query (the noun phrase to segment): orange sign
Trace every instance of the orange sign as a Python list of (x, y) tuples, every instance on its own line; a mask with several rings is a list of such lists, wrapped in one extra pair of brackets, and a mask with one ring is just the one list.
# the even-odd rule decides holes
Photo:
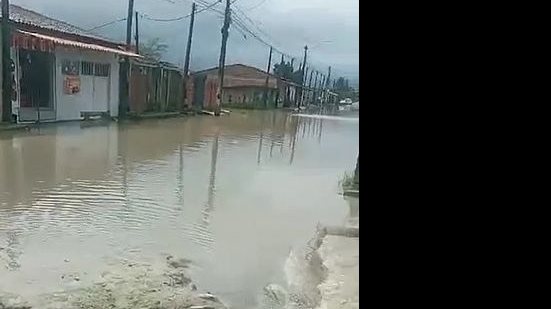
[(64, 78), (64, 93), (70, 95), (75, 94), (80, 92), (80, 76), (69, 75), (65, 75)]

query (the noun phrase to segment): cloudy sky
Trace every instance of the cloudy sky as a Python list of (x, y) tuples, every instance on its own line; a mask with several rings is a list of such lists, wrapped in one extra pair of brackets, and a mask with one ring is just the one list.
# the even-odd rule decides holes
[[(359, 56), (359, 0), (236, 0), (233, 5), (239, 18), (245, 21), (248, 27), (278, 49), (296, 57), (295, 64), (301, 61), (305, 43), (309, 46), (309, 65), (314, 66), (317, 70), (325, 72), (330, 64), (333, 68), (333, 75), (341, 75), (357, 81)], [(126, 17), (128, 0), (12, 0), (11, 2), (49, 16), (66, 21), (86, 29), (114, 20)], [(216, 66), (218, 61), (221, 37), (222, 17), (210, 9), (196, 15), (191, 64), (191, 69), (196, 70)], [(173, 22), (156, 22), (141, 18), (140, 23), (140, 34), (142, 42), (158, 36), (169, 45), (169, 50), (164, 57), (168, 61), (182, 65), (184, 57), (189, 23), (189, 18)], [(227, 63), (243, 63), (263, 68), (267, 65), (269, 49), (232, 23), (227, 51)], [(192, 0), (135, 0), (135, 9), (152, 18), (174, 18), (189, 14)], [(119, 22), (98, 30), (96, 32), (111, 39), (125, 41), (125, 22)], [(225, 5), (221, 3), (214, 7), (222, 12)], [(275, 59), (280, 60), (281, 55), (274, 54)], [(202, 2), (213, 3), (217, 0), (206, 0)]]

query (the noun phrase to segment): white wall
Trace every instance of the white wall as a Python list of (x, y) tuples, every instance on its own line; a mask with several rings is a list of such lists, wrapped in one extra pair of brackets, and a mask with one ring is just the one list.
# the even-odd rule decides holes
[[(114, 117), (118, 116), (119, 96), (119, 67), (118, 56), (110, 53), (105, 53), (86, 50), (81, 50), (61, 48), (56, 48), (55, 57), (55, 97), (56, 117), (58, 121), (65, 120), (79, 120), (81, 111), (110, 112), (110, 115)], [(109, 63), (111, 71), (108, 80), (108, 85), (94, 84), (93, 79), (98, 77), (84, 75), (80, 74), (81, 85), (80, 86), (80, 92), (75, 94), (66, 94), (64, 91), (64, 76), (62, 73), (62, 64), (64, 60), (79, 61), (85, 61), (97, 63)], [(94, 91), (108, 91), (108, 95), (95, 94)], [(107, 79), (105, 77), (100, 79)]]

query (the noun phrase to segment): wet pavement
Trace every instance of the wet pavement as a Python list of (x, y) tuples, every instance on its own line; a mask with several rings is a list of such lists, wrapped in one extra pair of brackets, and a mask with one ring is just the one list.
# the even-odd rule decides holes
[(348, 171), (353, 171), (358, 151), (358, 114), (316, 117), (295, 116), (279, 111), (235, 111), (231, 115), (220, 117), (201, 116), (125, 123), (71, 123), (41, 126), (40, 130), (0, 132), (0, 292), (11, 293), (31, 298), (40, 294), (81, 287), (94, 282), (107, 270), (123, 263), (145, 263), (153, 268), (165, 266), (168, 255), (190, 259), (187, 269), (199, 290), (211, 291), (232, 308), (259, 308), (259, 296), (268, 283), (286, 284), (284, 266), (292, 248), (304, 246), (312, 236), (317, 224), (340, 225), (350, 208), (339, 192), (339, 179)]

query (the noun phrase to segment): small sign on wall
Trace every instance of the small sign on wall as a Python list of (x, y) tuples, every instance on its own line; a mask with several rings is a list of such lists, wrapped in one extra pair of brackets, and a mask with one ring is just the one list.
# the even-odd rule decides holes
[(80, 76), (75, 76), (68, 75), (64, 76), (64, 93), (67, 94), (72, 95), (80, 92)]

